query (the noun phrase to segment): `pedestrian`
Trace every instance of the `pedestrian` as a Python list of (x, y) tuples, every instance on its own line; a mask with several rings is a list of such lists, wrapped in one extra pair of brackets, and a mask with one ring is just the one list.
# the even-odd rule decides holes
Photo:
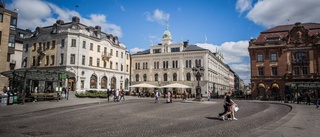
[(236, 105), (234, 101), (230, 98), (231, 94), (231, 92), (228, 92), (226, 98), (226, 103), (228, 108), (228, 112), (222, 116), (221, 115), (222, 120), (226, 120), (223, 118), (226, 118), (224, 117), (230, 114), (231, 114), (232, 118), (231, 120), (237, 120), (239, 119), (235, 118), (234, 113), (234, 107), (233, 109), (234, 105)]
[(114, 102), (119, 102), (119, 97), (118, 99), (119, 95), (119, 90), (118, 88), (115, 92), (115, 95)]
[(155, 103), (159, 103), (160, 92), (157, 90), (155, 92)]
[(124, 98), (125, 94), (123, 89), (121, 89), (120, 94), (120, 102), (123, 97), (124, 102), (125, 100), (125, 96)]
[(207, 96), (209, 102), (211, 97), (211, 92), (209, 91), (207, 91)]
[(107, 93), (108, 103), (110, 98), (111, 92), (111, 90), (107, 89)]
[(306, 94), (307, 100), (306, 105), (309, 105), (309, 107), (311, 102), (310, 93), (308, 91)]
[(184, 90), (183, 95), (182, 101), (188, 100), (187, 99), (187, 92), (185, 91)]
[[(219, 117), (221, 117), (221, 119), (225, 119), (224, 115), (228, 112), (228, 108), (226, 100), (227, 94), (226, 92), (224, 95), (224, 103), (223, 104), (224, 112), (220, 113), (219, 112)], [(231, 114), (227, 115), (228, 120), (232, 119), (231, 118), (231, 115), (229, 115)]]
[(172, 103), (172, 92), (170, 91), (168, 91), (168, 96), (167, 103)]
[(5, 85), (3, 88), (3, 93), (7, 93), (7, 87)]

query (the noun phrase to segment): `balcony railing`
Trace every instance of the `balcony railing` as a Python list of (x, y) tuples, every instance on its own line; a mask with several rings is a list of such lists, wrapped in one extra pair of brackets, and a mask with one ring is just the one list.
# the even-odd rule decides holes
[(103, 52), (101, 55), (102, 60), (106, 61), (110, 61), (108, 60), (112, 57), (110, 53), (106, 52)]

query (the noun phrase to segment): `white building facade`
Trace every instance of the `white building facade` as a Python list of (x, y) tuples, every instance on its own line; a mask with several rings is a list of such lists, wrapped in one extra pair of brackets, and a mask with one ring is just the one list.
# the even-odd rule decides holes
[[(104, 91), (108, 89), (120, 89), (129, 90), (130, 57), (130, 55), (124, 44), (118, 41), (118, 37), (102, 32), (100, 26), (93, 27), (84, 25), (80, 23), (80, 19), (77, 17), (73, 17), (71, 22), (65, 23), (61, 20), (57, 20), (57, 22), (51, 26), (43, 27), (37, 27), (33, 35), (30, 36), (24, 40), (23, 67), (26, 68), (30, 68), (30, 67), (49, 70), (63, 70), (75, 73), (75, 77), (68, 77), (63, 81), (64, 86), (68, 86), (72, 91), (79, 90), (93, 90)], [(47, 81), (34, 81), (32, 85), (34, 87), (36, 86), (44, 88), (57, 86), (57, 82)]]
[[(229, 70), (226, 64), (223, 63), (223, 58), (221, 54), (217, 53), (212, 53), (210, 50), (201, 48), (196, 45), (191, 45), (187, 42), (172, 44), (172, 38), (167, 26), (162, 38), (162, 43), (157, 45), (152, 45), (149, 50), (142, 51), (132, 55), (132, 63), (131, 84), (133, 85), (142, 83), (146, 83), (154, 85), (160, 87), (169, 84), (178, 83), (190, 86), (191, 88), (187, 89), (171, 88), (164, 88), (163, 91), (165, 93), (169, 90), (173, 91), (174, 94), (184, 92), (181, 90), (185, 90), (191, 94), (195, 94), (195, 88), (198, 83), (193, 73), (192, 68), (199, 64), (205, 69), (204, 74), (200, 81), (201, 91), (203, 96), (207, 96), (206, 92), (209, 91), (213, 93), (212, 96), (220, 95), (227, 91), (228, 91), (230, 83), (229, 76)], [(130, 89), (133, 91), (138, 91), (138, 89)], [(149, 91), (153, 92), (153, 89), (149, 90)]]

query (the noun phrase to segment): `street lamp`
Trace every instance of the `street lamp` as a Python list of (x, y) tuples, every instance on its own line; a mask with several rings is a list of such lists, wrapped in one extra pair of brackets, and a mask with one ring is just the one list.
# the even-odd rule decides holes
[(201, 101), (201, 90), (200, 83), (199, 83), (201, 79), (201, 78), (204, 74), (204, 68), (199, 65), (201, 64), (197, 64), (195, 68), (194, 66), (192, 69), (193, 73), (196, 78), (196, 79), (198, 82), (198, 84), (196, 88), (196, 97), (194, 101)]

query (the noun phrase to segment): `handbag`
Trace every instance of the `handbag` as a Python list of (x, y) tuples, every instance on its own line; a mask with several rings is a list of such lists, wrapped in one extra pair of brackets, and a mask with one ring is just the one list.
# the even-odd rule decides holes
[(234, 110), (236, 113), (239, 109), (238, 105), (233, 105)]

